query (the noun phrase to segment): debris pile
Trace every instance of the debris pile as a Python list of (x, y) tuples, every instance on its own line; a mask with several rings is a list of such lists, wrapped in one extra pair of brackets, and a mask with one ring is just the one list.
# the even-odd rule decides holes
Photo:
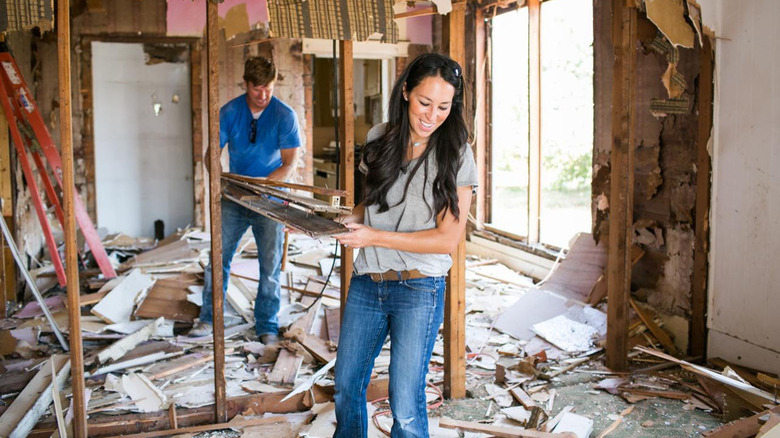
[[(253, 305), (258, 283), (257, 251), (249, 234), (243, 239), (234, 258), (225, 305), (225, 373), (229, 424), (215, 424), (213, 338), (185, 336), (199, 312), (204, 267), (208, 261), (209, 235), (189, 228), (159, 242), (114, 235), (104, 241), (121, 276), (107, 281), (88, 271), (84, 274), (81, 317), (90, 435), (101, 436), (176, 428), (182, 434), (226, 428), (242, 429), (245, 436), (331, 437), (335, 428), (333, 372), (339, 337), (340, 295), (338, 247), (333, 239), (291, 235), (287, 262), (282, 276), (281, 343), (266, 347), (254, 337)], [(664, 435), (672, 428), (654, 406), (664, 403), (691, 426), (679, 436), (712, 430), (715, 437), (722, 422), (710, 412), (728, 419), (761, 413), (745, 419), (755, 431), (777, 424), (777, 377), (719, 363), (722, 373), (663, 353), (677, 354), (672, 340), (649, 310), (635, 302), (630, 338), (636, 347), (630, 354), (633, 372), (613, 372), (603, 365), (606, 324), (606, 302), (587, 303), (603, 279), (603, 252), (588, 239), (577, 240), (563, 263), (544, 281), (538, 283), (494, 261), (469, 257), (466, 264), (466, 400), (443, 400), (444, 360), (443, 337), (437, 339), (428, 373), (428, 398), (431, 436), (555, 436), (562, 437)], [(70, 420), (69, 362), (36, 301), (32, 301), (0, 322), (2, 364), (1, 399), (0, 436), (48, 436)], [(390, 344), (388, 340), (375, 362), (367, 399), (370, 437), (387, 436), (392, 423), (387, 397)], [(66, 299), (48, 268), (33, 273), (60, 330), (68, 335)]]

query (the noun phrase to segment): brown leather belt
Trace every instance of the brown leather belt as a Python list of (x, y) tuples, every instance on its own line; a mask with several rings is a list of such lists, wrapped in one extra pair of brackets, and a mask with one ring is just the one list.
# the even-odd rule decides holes
[(425, 278), (429, 276), (422, 273), (416, 269), (411, 270), (397, 271), (392, 270), (381, 273), (371, 273), (367, 274), (374, 282), (389, 281), (400, 281), (404, 280)]

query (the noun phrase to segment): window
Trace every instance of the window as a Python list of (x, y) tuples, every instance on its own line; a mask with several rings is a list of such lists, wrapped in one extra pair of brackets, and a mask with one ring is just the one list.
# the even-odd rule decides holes
[(540, 4), (533, 0), (528, 2), (529, 6), (493, 17), (490, 26), (491, 97), (490, 190), (488, 224), (494, 230), (525, 238), (530, 244), (541, 243), (555, 247), (566, 247), (570, 238), (578, 232), (589, 231), (591, 226), (590, 197), (593, 139), (593, 104), (592, 3), (579, 0), (550, 0)]

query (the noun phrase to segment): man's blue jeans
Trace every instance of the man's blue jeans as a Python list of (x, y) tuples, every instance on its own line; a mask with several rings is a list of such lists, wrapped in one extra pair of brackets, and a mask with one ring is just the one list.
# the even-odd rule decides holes
[[(223, 298), (228, 284), (231, 262), (240, 239), (250, 226), (258, 249), (259, 283), (254, 307), (255, 329), (258, 335), (278, 333), (278, 313), (280, 306), (280, 276), (283, 238), (283, 229), (282, 225), (228, 200), (223, 200), (221, 204), (222, 208), (222, 258), (223, 280)], [(206, 268), (200, 322), (213, 323), (212, 292), (212, 267), (210, 262)]]
[(428, 422), (425, 389), (429, 362), (444, 313), (445, 277), (433, 277), (400, 281), (375, 282), (367, 275), (353, 276), (342, 321), (335, 372), (335, 396), (337, 427), (334, 437), (341, 438), (366, 437), (368, 424), (366, 404), (366, 390), (369, 383), (374, 362), (389, 332), (391, 343), (391, 351), (389, 391), (390, 403), (394, 420), (391, 432), (393, 438), (410, 437), (428, 437)]

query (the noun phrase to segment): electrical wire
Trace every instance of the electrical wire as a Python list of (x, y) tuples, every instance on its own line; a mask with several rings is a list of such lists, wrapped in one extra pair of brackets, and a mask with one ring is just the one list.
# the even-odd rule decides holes
[[(442, 406), (444, 398), (442, 391), (436, 386), (429, 382), (426, 385), (426, 393), (435, 395), (436, 398), (427, 403), (427, 409), (430, 410), (435, 409)], [(384, 434), (389, 437), (391, 436), (391, 432), (386, 430), (379, 422), (379, 417), (384, 416), (388, 416), (392, 413), (390, 409), (377, 409), (372, 415), (372, 420), (375, 426)], [(372, 404), (388, 401), (389, 397), (384, 397), (368, 402)]]
[[(334, 120), (334, 128), (336, 148), (336, 187), (340, 187), (340, 153), (339, 126), (340, 118), (338, 104), (338, 88), (337, 63), (336, 40), (332, 40), (333, 62), (333, 73), (332, 105)], [(339, 256), (339, 245), (337, 241), (335, 244), (334, 259), (329, 272), (326, 278), (322, 288), (317, 297), (304, 311), (304, 313), (309, 311), (313, 307), (315, 303), (321, 299), (329, 283), (336, 264), (336, 260)]]

